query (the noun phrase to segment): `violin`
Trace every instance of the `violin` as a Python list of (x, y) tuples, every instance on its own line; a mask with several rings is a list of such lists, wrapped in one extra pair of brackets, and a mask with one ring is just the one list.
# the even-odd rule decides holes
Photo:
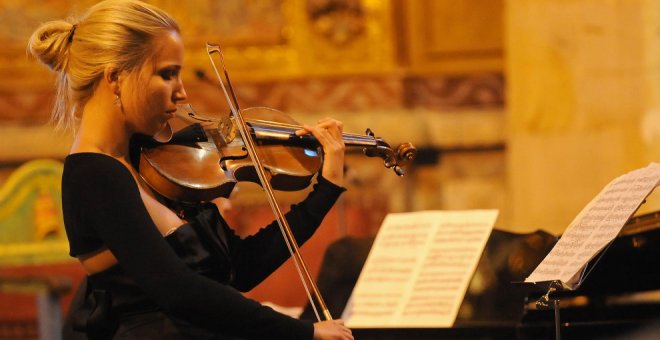
[[(149, 185), (160, 194), (172, 200), (182, 202), (199, 202), (229, 196), (237, 182), (260, 182), (235, 123), (231, 117), (213, 118), (198, 114), (190, 104), (181, 104), (169, 123), (173, 131), (171, 139), (164, 143), (153, 142), (142, 148), (139, 168), (142, 176)], [(270, 182), (274, 190), (291, 191), (302, 190), (308, 186), (312, 178), (319, 170), (322, 164), (321, 146), (312, 135), (296, 136), (295, 131), (301, 128), (293, 118), (281, 111), (266, 107), (242, 109), (252, 137), (257, 143), (257, 151), (267, 171)], [(382, 158), (385, 168), (391, 168), (399, 177), (404, 174), (403, 166), (415, 158), (416, 148), (410, 143), (403, 143), (394, 149), (383, 139), (375, 136), (368, 128), (364, 135), (343, 132), (342, 138), (347, 147), (362, 147), (365, 156)]]
[[(237, 181), (250, 181), (261, 185), (267, 197), (317, 319), (322, 320), (317, 309), (317, 303), (326, 321), (333, 319), (303, 259), (292, 231), (274, 196), (273, 190), (299, 190), (308, 186), (311, 178), (320, 169), (322, 162), (319, 144), (312, 135), (296, 136), (295, 131), (302, 128), (291, 117), (277, 110), (262, 107), (258, 108), (240, 109), (225, 66), (222, 51), (218, 45), (207, 44), (207, 53), (231, 111), (230, 115), (220, 118), (210, 118), (197, 114), (190, 105), (179, 105), (175, 117), (168, 122), (172, 134), (168, 141), (160, 142), (155, 140), (142, 147), (140, 158), (140, 175), (155, 191), (167, 198), (182, 202), (193, 202), (206, 201), (219, 197), (228, 197)], [(400, 144), (394, 151), (382, 138), (376, 138), (368, 128), (365, 135), (343, 133), (342, 138), (346, 146), (361, 146), (366, 156), (383, 158), (385, 167), (391, 168), (401, 177), (404, 173), (402, 166), (415, 159), (416, 149), (409, 143)], [(214, 60), (214, 56), (221, 59), (224, 81)]]

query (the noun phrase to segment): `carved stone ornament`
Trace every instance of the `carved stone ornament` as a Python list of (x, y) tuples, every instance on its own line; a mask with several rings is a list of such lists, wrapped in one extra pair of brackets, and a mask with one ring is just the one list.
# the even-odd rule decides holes
[(366, 18), (364, 7), (361, 0), (307, 0), (307, 11), (311, 26), (314, 32), (321, 35), (326, 39), (337, 45), (344, 45), (348, 43), (365, 32)]

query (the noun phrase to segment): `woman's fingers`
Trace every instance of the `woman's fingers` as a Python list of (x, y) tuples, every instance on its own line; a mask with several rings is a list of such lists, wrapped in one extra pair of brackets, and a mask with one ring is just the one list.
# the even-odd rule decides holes
[(335, 119), (326, 117), (322, 119), (315, 125), (303, 125), (301, 129), (298, 130), (294, 133), (299, 136), (307, 134), (312, 134), (319, 142), (323, 147), (326, 152), (337, 151), (345, 149), (343, 138), (343, 123)]
[(343, 183), (343, 173), (345, 146), (343, 138), (343, 123), (335, 119), (326, 117), (327, 118), (320, 119), (316, 125), (304, 125), (294, 133), (299, 136), (309, 134), (313, 135), (322, 146), (324, 153), (324, 159), (322, 173), (325, 178), (334, 183), (341, 186)]

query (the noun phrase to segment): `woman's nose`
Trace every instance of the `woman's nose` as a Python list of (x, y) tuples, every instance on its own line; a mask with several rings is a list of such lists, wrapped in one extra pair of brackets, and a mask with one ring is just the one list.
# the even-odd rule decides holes
[(181, 83), (179, 87), (174, 93), (174, 98), (173, 98), (175, 102), (180, 101), (187, 99), (187, 94), (184, 87), (182, 83)]

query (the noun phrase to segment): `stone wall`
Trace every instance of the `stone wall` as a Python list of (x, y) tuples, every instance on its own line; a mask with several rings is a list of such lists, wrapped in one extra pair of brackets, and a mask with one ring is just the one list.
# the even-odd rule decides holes
[[(511, 223), (514, 228), (543, 228), (560, 234), (575, 216), (609, 181), (626, 172), (658, 160), (658, 140), (660, 123), (657, 112), (658, 100), (658, 15), (660, 8), (656, 1), (619, 1), (595, 2), (586, 0), (558, 1), (527, 1), (509, 0), (506, 7), (506, 22), (508, 99), (507, 103), (509, 134), (507, 141), (509, 195), (512, 216)], [(656, 194), (651, 196), (641, 211), (656, 211), (660, 206)]]

